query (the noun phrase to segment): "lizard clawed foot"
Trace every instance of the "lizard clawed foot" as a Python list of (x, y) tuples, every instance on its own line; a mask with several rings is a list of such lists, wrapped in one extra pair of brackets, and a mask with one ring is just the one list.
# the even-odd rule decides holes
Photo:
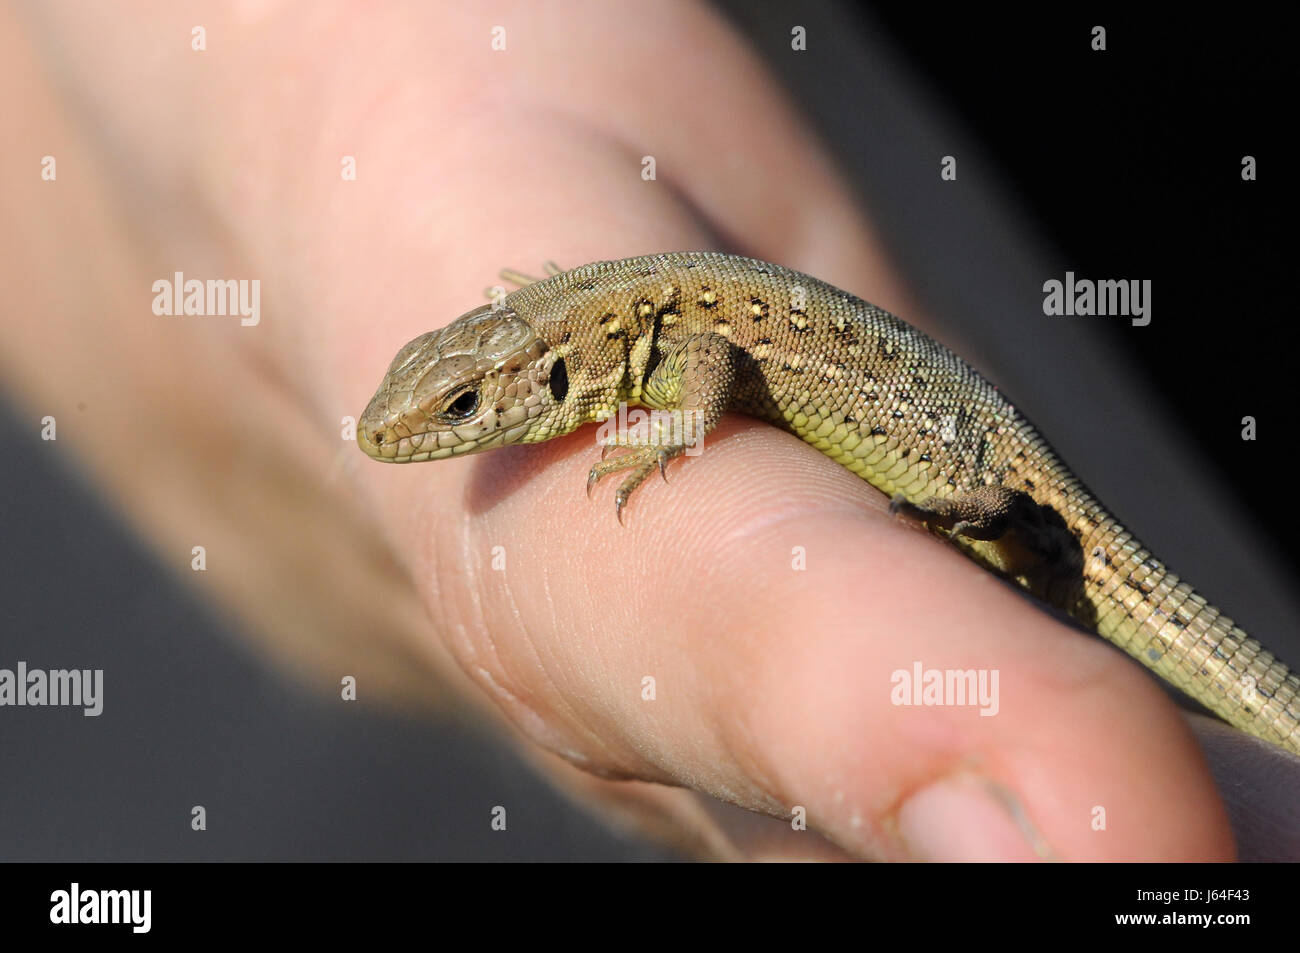
[[(531, 276), (511, 268), (502, 268), (499, 272), (499, 277), (521, 288), (545, 279)], [(546, 260), (543, 264), (543, 269), (547, 277), (553, 277), (563, 271), (554, 261)]]
[(604, 461), (612, 450), (619, 449), (627, 449), (630, 445), (622, 442), (617, 439), (610, 439), (602, 443), (600, 460)]
[(950, 539), (964, 538), (983, 541), (999, 540), (1014, 526), (1024, 522), (1037, 508), (1025, 493), (998, 486), (984, 486), (956, 496), (943, 498), (935, 497), (916, 503), (909, 501), (901, 494), (895, 494), (890, 503), (890, 513), (922, 522), (928, 529), (937, 527), (946, 530)]
[(587, 493), (590, 498), (592, 487), (608, 474), (625, 470), (632, 471), (620, 486), (615, 495), (616, 512), (619, 522), (623, 524), (623, 510), (631, 495), (657, 467), (666, 482), (666, 466), (669, 461), (685, 451), (685, 445), (640, 445), (628, 446), (615, 443), (606, 445), (606, 452), (614, 446), (623, 446), (629, 451), (609, 459), (603, 459), (591, 468), (587, 482)]
[(900, 492), (889, 503), (889, 512), (922, 521), (928, 529), (947, 529), (950, 540), (976, 540), (986, 542), (1000, 540), (1013, 531), (1039, 533), (1045, 518), (1042, 510), (1026, 493), (1001, 486), (979, 486), (954, 497), (932, 497), (918, 503), (908, 502)]
[[(531, 276), (512, 268), (501, 268), (498, 274), (500, 278), (519, 288), (525, 287), (544, 279)], [(489, 287), (484, 289), (484, 295), (490, 300), (495, 301), (506, 293), (505, 287), (499, 285)], [(547, 277), (552, 277), (561, 273), (564, 270), (553, 261), (548, 259), (542, 265)]]

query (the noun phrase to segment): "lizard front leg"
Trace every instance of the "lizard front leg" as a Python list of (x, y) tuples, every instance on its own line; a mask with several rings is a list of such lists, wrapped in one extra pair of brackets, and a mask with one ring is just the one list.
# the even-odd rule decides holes
[[(545, 279), (531, 276), (512, 268), (501, 268), (498, 274), (500, 278), (520, 288), (536, 283)], [(483, 294), (490, 300), (496, 301), (506, 293), (503, 285), (486, 287)], [(546, 260), (542, 266), (548, 278), (562, 273), (563, 269), (551, 260)]]
[(606, 449), (623, 448), (626, 452), (599, 462), (592, 467), (587, 482), (588, 491), (607, 474), (627, 470), (632, 471), (620, 486), (615, 496), (617, 515), (621, 523), (623, 509), (632, 493), (657, 467), (666, 480), (665, 467), (670, 460), (699, 445), (705, 435), (714, 429), (731, 403), (736, 374), (735, 351), (729, 340), (712, 332), (690, 335), (672, 345), (652, 371), (642, 391), (642, 402), (653, 410), (645, 435), (619, 434), (606, 443)]

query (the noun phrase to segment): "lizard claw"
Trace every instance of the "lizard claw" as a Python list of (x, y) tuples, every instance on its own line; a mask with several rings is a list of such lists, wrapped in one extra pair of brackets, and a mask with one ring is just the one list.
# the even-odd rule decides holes
[(628, 452), (608, 460), (603, 459), (594, 465), (589, 472), (587, 483), (588, 498), (596, 483), (608, 474), (621, 471), (631, 471), (619, 488), (615, 496), (616, 512), (620, 524), (624, 524), (623, 514), (625, 506), (633, 493), (656, 468), (667, 483), (666, 464), (685, 450), (684, 446), (653, 447), (644, 446), (628, 447)]

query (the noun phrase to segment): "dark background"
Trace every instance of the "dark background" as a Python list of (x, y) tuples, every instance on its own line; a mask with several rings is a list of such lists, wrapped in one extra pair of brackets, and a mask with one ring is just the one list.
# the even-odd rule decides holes
[[(1098, 493), (1154, 550), (1282, 655), (1296, 660), (1296, 556), (1286, 544), (1285, 498), (1296, 340), (1285, 282), (1293, 272), (1281, 216), (1290, 212), (1280, 138), (1294, 114), (1286, 32), (1251, 8), (1205, 20), (1146, 19), (1089, 5), (1086, 13), (957, 11), (912, 4), (875, 12), (835, 3), (789, 4), (728, 1), (719, 6), (748, 35), (832, 146), (942, 336), (1000, 384)], [(37, 448), (35, 423), (0, 411), (0, 666), (111, 657), (116, 676), (100, 719), (61, 709), (0, 709), (0, 860), (258, 859), (658, 859), (667, 854), (612, 834), (549, 791), (508, 749), (463, 727), (321, 704), (254, 660), (218, 616), (177, 584), (70, 472), (54, 468)], [(1081, 277), (1152, 279), (1154, 321), (1144, 329), (1117, 318), (1045, 318), (1042, 282), (1071, 269)], [(499, 803), (512, 804), (508, 837), (490, 832), (486, 812)], [(190, 833), (188, 806), (208, 806), (209, 831)], [(1247, 444), (1238, 436), (1246, 413), (1259, 418), (1260, 440)], [(790, 52), (790, 26), (808, 27), (808, 52)], [(958, 182), (939, 181), (940, 158), (958, 157)], [(1260, 181), (1240, 181), (1243, 154), (1257, 156)], [(1107, 26), (1108, 51), (1090, 50), (1090, 29)]]
[[(1030, 13), (991, 12), (983, 4), (936, 15), (919, 4), (885, 5), (874, 15), (927, 78), (941, 100), (988, 152), (1024, 207), (1079, 277), (1151, 278), (1156, 318), (1146, 329), (1130, 329), (1122, 320), (1090, 319), (1109, 347), (1127, 353), (1165, 416), (1196, 449), (1198, 459), (1253, 516), (1252, 532), (1268, 537), (1294, 574), (1300, 557), (1285, 541), (1291, 530), (1278, 512), (1280, 494), (1267, 483), (1268, 449), (1294, 430), (1295, 374), (1287, 358), (1300, 342), (1293, 301), (1294, 247), (1282, 218), (1294, 214), (1284, 143), (1292, 140), (1287, 91), (1296, 89), (1295, 56), (1280, 42), (1287, 28), (1258, 13), (1203, 18), (1088, 4), (1086, 14), (1060, 8)], [(1255, 416), (1264, 432), (1256, 444), (1232, 438), (1245, 414)], [(1107, 28), (1107, 51), (1091, 50), (1091, 28), (1099, 23)], [(1242, 156), (1257, 158), (1258, 181), (1241, 181)]]

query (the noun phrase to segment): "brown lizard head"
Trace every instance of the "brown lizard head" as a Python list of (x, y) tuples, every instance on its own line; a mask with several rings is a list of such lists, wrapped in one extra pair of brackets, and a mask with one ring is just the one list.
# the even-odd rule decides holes
[(444, 328), (415, 338), (400, 349), (359, 422), (357, 441), (363, 452), (384, 462), (413, 462), (448, 457), (510, 444), (544, 439), (565, 431), (559, 420), (567, 384), (564, 366), (530, 324), (509, 307), (487, 305), (466, 313)]

